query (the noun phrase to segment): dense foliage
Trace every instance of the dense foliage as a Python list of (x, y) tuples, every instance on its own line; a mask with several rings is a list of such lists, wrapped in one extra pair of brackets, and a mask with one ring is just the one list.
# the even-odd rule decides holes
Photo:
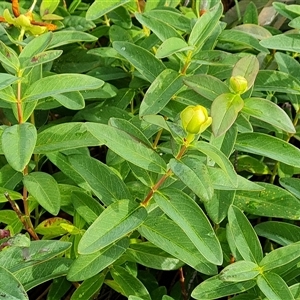
[(0, 155), (0, 279), (0, 299), (117, 299), (119, 294), (131, 300), (212, 299), (300, 299), (299, 265), (300, 261), (300, 230), (297, 223), (300, 218), (300, 151), (296, 145), (300, 139), (298, 120), (300, 97), (300, 66), (298, 60), (300, 49), (300, 5), (288, 5), (278, 2), (266, 7), (267, 1), (235, 1), (234, 7), (225, 12), (221, 0), (200, 1), (160, 0), (61, 1), (57, 0), (13, 0), (0, 2)]

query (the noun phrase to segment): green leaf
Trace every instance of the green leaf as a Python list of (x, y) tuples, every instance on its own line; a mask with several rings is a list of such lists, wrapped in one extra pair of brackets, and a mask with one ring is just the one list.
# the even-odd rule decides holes
[(67, 176), (79, 186), (83, 188), (84, 190), (89, 191), (91, 192), (91, 188), (86, 181), (84, 177), (76, 170), (74, 168), (68, 159), (68, 156), (64, 154), (56, 152), (57, 153), (48, 153), (47, 156), (50, 161), (55, 165)]
[(41, 172), (35, 172), (27, 175), (23, 177), (23, 182), (26, 188), (29, 192), (31, 196), (33, 196), (42, 207), (53, 215), (57, 215), (60, 209), (60, 192), (57, 183), (53, 177), (49, 174)]
[(99, 145), (99, 140), (95, 137), (89, 132), (85, 123), (73, 122), (69, 123), (65, 123), (52, 126), (38, 133), (36, 145), (34, 151), (36, 154), (60, 151), (82, 147), (94, 146)]
[[(202, 141), (201, 141), (191, 145), (195, 148), (201, 152), (208, 156), (208, 158), (214, 161), (225, 173), (228, 177), (233, 186), (237, 187), (238, 183), (238, 177), (235, 171), (233, 166), (226, 156), (219, 150), (214, 146)], [(211, 162), (210, 165), (212, 165)]]
[(95, 194), (105, 205), (109, 205), (114, 202), (118, 200), (125, 199), (131, 199), (132, 197), (126, 185), (115, 172), (110, 169), (107, 165), (103, 163), (98, 160), (88, 156), (84, 156), (79, 154), (80, 155), (72, 155), (68, 156), (68, 160), (72, 166), (85, 180)]
[(235, 191), (214, 190), (214, 194), (212, 199), (204, 204), (207, 213), (209, 218), (216, 224), (219, 224), (226, 218), (229, 207), (233, 202), (235, 194)]
[(235, 121), (239, 113), (242, 109), (244, 105), (244, 102), (240, 95), (228, 93), (222, 94), (215, 99), (211, 107), (212, 127), (213, 132), (216, 137), (220, 136), (226, 132), (232, 125)]
[(212, 199), (214, 192), (213, 185), (206, 165), (204, 164), (198, 159), (194, 157), (185, 156), (182, 160), (170, 159), (169, 166), (173, 173), (188, 187), (203, 201), (209, 201)]
[(52, 32), (48, 32), (46, 33), (41, 35), (33, 39), (24, 47), (19, 56), (20, 66), (21, 70), (25, 68), (32, 63), (35, 59), (33, 59), (34, 57), (42, 52), (46, 49), (50, 42), (52, 38)]
[(186, 194), (176, 189), (167, 188), (158, 193), (154, 193), (154, 199), (159, 206), (186, 234), (197, 249), (208, 261), (214, 264), (220, 265), (223, 259), (222, 252), (219, 242), (208, 219), (199, 206)]
[(46, 236), (46, 238), (52, 238), (56, 237), (61, 236), (68, 233), (68, 231), (61, 225), (71, 225), (73, 224), (69, 221), (60, 217), (52, 217), (41, 222), (35, 229), (36, 233)]
[(300, 253), (299, 242), (282, 247), (278, 248), (268, 253), (268, 255), (263, 258), (259, 264), (264, 273), (264, 274), (270, 271), (274, 272), (280, 275), (286, 272), (286, 270), (285, 266), (288, 266), (288, 269), (290, 269), (296, 265), (299, 261), (300, 257)]
[[(0, 90), (4, 89), (4, 88), (8, 87), (12, 84), (19, 80), (18, 77), (16, 77), (12, 75), (4, 73), (0, 73)], [(14, 101), (9, 101), (12, 102), (16, 102), (16, 100), (12, 100)]]
[(275, 59), (277, 63), (278, 67), (278, 70), (282, 72), (287, 73), (297, 78), (300, 70), (300, 65), (298, 61), (293, 57), (287, 54), (280, 52), (276, 52), (275, 55)]
[(265, 273), (258, 276), (257, 280), (257, 284), (260, 289), (268, 299), (277, 300), (283, 300), (281, 299), (289, 300), (293, 300), (294, 298), (284, 280), (278, 275), (274, 273), (270, 272), (269, 273)]
[(10, 272), (6, 269), (1, 266), (0, 265), (1, 285), (0, 290), (1, 298), (10, 300), (9, 299), (14, 300), (12, 299), (24, 300), (29, 299), (24, 288), (18, 279)]
[(106, 275), (102, 273), (94, 276), (86, 280), (80, 284), (80, 285), (75, 291), (72, 295), (70, 300), (74, 300), (91, 299), (100, 289), (104, 282), (105, 276)]
[(229, 89), (227, 85), (219, 79), (213, 76), (204, 74), (199, 74), (191, 76), (190, 76), (183, 79), (184, 83), (189, 87), (199, 94), (208, 99), (212, 101), (216, 99), (219, 95), (230, 92), (229, 91)]
[(260, 274), (260, 269), (258, 265), (257, 264), (250, 261), (238, 261), (234, 263), (229, 265), (222, 270), (220, 274), (220, 279), (227, 282), (242, 282), (247, 281), (253, 279), (258, 275)]
[(300, 52), (300, 37), (296, 34), (279, 34), (271, 37), (267, 39), (260, 41), (260, 43), (262, 46), (267, 48), (280, 50), (294, 52)]
[(268, 100), (260, 98), (248, 98), (244, 100), (244, 106), (242, 112), (247, 114), (253, 117), (263, 121), (283, 130), (289, 133), (296, 133), (295, 128), (291, 120), (284, 110), (274, 103)]
[(43, 16), (48, 14), (52, 14), (56, 9), (58, 6), (60, 2), (60, 0), (50, 0), (52, 1), (46, 0), (42, 0), (40, 7), (40, 15)]
[(198, 300), (209, 299), (216, 299), (235, 294), (244, 292), (250, 289), (256, 285), (256, 282), (253, 280), (242, 282), (226, 282), (221, 280), (218, 275), (208, 279), (204, 281), (199, 285), (192, 291), (192, 297)]
[(46, 77), (43, 78), (33, 83), (26, 91), (23, 97), (22, 101), (24, 102), (33, 101), (59, 94), (83, 90), (87, 90), (100, 88), (104, 83), (102, 80), (86, 75), (82, 74), (69, 74), (58, 74)]
[[(6, 88), (2, 89), (0, 89), (0, 96), (1, 100), (6, 101), (4, 102), (16, 103), (17, 101), (17, 99), (11, 86), (7, 86)], [(0, 73), (0, 77), (1, 79), (1, 75)], [(0, 105), (3, 106), (3, 105), (4, 104)]]
[(201, 49), (216, 27), (218, 26), (219, 22), (218, 22), (222, 14), (223, 8), (220, 2), (218, 4), (214, 6), (208, 11), (199, 18), (195, 24), (189, 37), (188, 44), (192, 45), (196, 47), (194, 48)]
[(24, 69), (31, 68), (36, 67), (34, 66), (40, 65), (45, 63), (50, 62), (61, 56), (61, 54), (64, 52), (61, 50), (52, 50), (43, 52), (33, 55), (30, 59), (26, 59), (26, 61), (24, 61), (21, 67)]
[(76, 91), (72, 91), (74, 92), (70, 92), (62, 94), (53, 95), (52, 97), (62, 105), (67, 108), (73, 110), (79, 110), (84, 108), (85, 106), (85, 102), (83, 97), (81, 93)]
[(249, 90), (253, 85), (255, 81), (255, 79), (259, 70), (259, 62), (256, 56), (252, 55), (247, 55), (240, 59), (235, 65), (232, 72), (232, 76), (242, 76), (247, 79), (248, 86), (247, 90)]
[[(5, 164), (0, 170), (0, 187), (1, 187), (13, 190), (16, 186), (19, 182), (20, 183), (23, 177), (23, 175), (21, 172), (15, 171), (9, 164)], [(0, 193), (1, 195), (1, 191)], [(1, 203), (1, 199), (0, 201)]]
[(152, 147), (152, 144), (142, 131), (142, 130), (137, 127), (129, 121), (119, 118), (111, 117), (109, 120), (109, 125), (110, 125), (121, 130), (123, 130), (125, 131), (132, 136), (140, 140), (141, 142), (150, 147)]
[(175, 37), (171, 37), (167, 39), (158, 47), (155, 56), (160, 59), (163, 58), (168, 57), (176, 53), (186, 51), (194, 49), (188, 45), (182, 38)]
[(254, 228), (257, 234), (273, 241), (283, 246), (296, 242), (300, 240), (300, 228), (297, 226), (289, 223), (274, 221), (268, 221), (256, 225)]
[(184, 264), (178, 259), (173, 257), (169, 254), (163, 250), (157, 247), (149, 242), (143, 242), (141, 243), (136, 243), (130, 245), (126, 252), (126, 258), (130, 261), (132, 261), (152, 269), (163, 270), (176, 270)]
[(71, 243), (67, 242), (52, 240), (40, 240), (36, 241), (31, 241), (29, 246), (27, 255), (25, 255), (24, 248), (16, 247), (9, 247), (4, 251), (0, 252), (0, 260), (1, 266), (6, 268), (10, 270), (11, 272), (15, 272), (20, 269), (38, 262), (49, 260), (61, 254), (71, 247)]
[(39, 261), (35, 262), (35, 264), (27, 266), (13, 273), (16, 277), (24, 286), (25, 290), (29, 290), (38, 285), (42, 284), (42, 283), (55, 278), (66, 275), (69, 268), (72, 262), (72, 259), (62, 258), (55, 258), (50, 260), (42, 262)]
[(179, 33), (171, 26), (165, 21), (160, 20), (146, 13), (140, 14), (142, 13), (135, 13), (135, 16), (138, 21), (143, 25), (148, 28), (162, 41), (164, 41), (170, 38), (178, 38), (182, 40), (183, 41)]
[(96, 0), (89, 8), (86, 14), (86, 19), (89, 20), (94, 20), (99, 18), (104, 15), (120, 6), (122, 6), (131, 1), (129, 0), (114, 0), (106, 1)]
[(33, 153), (37, 138), (37, 134), (36, 129), (34, 125), (29, 123), (22, 123), (5, 128), (5, 129), (1, 137), (2, 148), (5, 156), (7, 160), (11, 167), (17, 171), (22, 172), (29, 162)]
[[(151, 17), (159, 20), (181, 31), (186, 32), (190, 32), (191, 30), (191, 23), (189, 17), (181, 13), (177, 10), (172, 10), (166, 9), (163, 7), (157, 7), (155, 10), (151, 9), (153, 10), (148, 9), (150, 4), (149, 1), (146, 5), (146, 12), (147, 16), (151, 16)], [(158, 4), (157, 0), (156, 2), (150, 3), (153, 4)], [(166, 4), (170, 5), (170, 1)]]
[(58, 31), (53, 33), (52, 38), (47, 48), (49, 49), (59, 47), (67, 44), (79, 42), (93, 42), (97, 41), (98, 38), (90, 34), (83, 32), (71, 30), (67, 30), (65, 31)]
[(115, 266), (110, 269), (110, 273), (113, 278), (115, 282), (119, 287), (121, 292), (124, 296), (128, 297), (132, 295), (140, 297), (145, 300), (151, 300), (150, 294), (149, 293), (146, 288), (140, 280), (135, 277), (125, 269), (119, 266)]
[[(155, 245), (160, 248), (189, 265), (193, 268), (202, 273), (209, 275), (213, 275), (217, 273), (216, 266), (208, 262), (196, 248), (187, 236), (183, 231), (176, 223), (169, 219), (165, 217), (160, 217), (148, 215), (150, 216), (147, 219), (138, 229), (142, 236)], [(173, 233), (176, 232), (176, 235)]]
[(271, 174), (271, 172), (266, 163), (263, 162), (249, 155), (242, 155), (238, 157), (237, 162), (237, 171), (239, 172), (246, 171), (253, 174)]
[(229, 229), (232, 233), (234, 240), (234, 242), (239, 252), (244, 259), (244, 260), (256, 263), (260, 262), (263, 256), (261, 245), (255, 232), (249, 221), (245, 216), (240, 209), (235, 206), (231, 206), (228, 211), (228, 215)]
[(171, 99), (179, 90), (183, 85), (182, 76), (176, 72), (170, 69), (166, 69), (159, 74), (157, 78), (153, 81), (151, 85), (148, 89), (141, 104), (139, 114), (141, 118), (145, 115), (149, 115), (159, 113), (167, 104)]
[(83, 236), (78, 245), (78, 252), (81, 254), (90, 254), (102, 249), (103, 248), (118, 240), (137, 228), (147, 217), (147, 210), (139, 204), (131, 200), (120, 200), (108, 206), (88, 229)]
[(273, 217), (289, 219), (296, 220), (300, 219), (300, 201), (291, 194), (285, 190), (275, 185), (270, 184), (261, 182), (257, 183), (265, 189), (261, 191), (237, 191), (236, 194), (234, 203), (243, 210), (255, 215)]
[(99, 139), (99, 144), (104, 144), (114, 152), (125, 159), (134, 164), (144, 169), (157, 173), (164, 174), (166, 171), (166, 164), (162, 158), (152, 149), (146, 146), (134, 137), (130, 135), (125, 131), (104, 124), (86, 123), (89, 131), (92, 135)]
[(237, 185), (233, 185), (229, 178), (227, 173), (225, 173), (222, 169), (215, 167), (208, 167), (209, 174), (212, 182), (213, 182), (213, 185), (214, 189), (225, 190), (229, 191), (232, 190), (238, 190), (255, 191), (259, 191), (264, 190), (264, 188), (253, 182), (239, 175), (237, 175)]
[(260, 133), (243, 133), (238, 135), (236, 142), (236, 150), (268, 157), (273, 159), (295, 167), (300, 167), (300, 150), (294, 146), (280, 139), (266, 134)]
[(129, 42), (121, 41), (114, 41), (113, 44), (114, 49), (121, 55), (127, 59), (142, 75), (148, 82), (153, 82), (160, 73), (166, 69), (162, 62), (155, 57), (152, 53), (141, 47), (136, 45)]
[(87, 279), (99, 273), (115, 261), (125, 252), (129, 245), (129, 239), (126, 237), (94, 253), (89, 254), (85, 255), (79, 255), (76, 259), (72, 264), (68, 273), (67, 278), (70, 281), (79, 281)]
[(72, 286), (71, 282), (67, 281), (68, 280), (64, 277), (58, 277), (60, 278), (55, 278), (52, 283), (47, 294), (47, 300), (54, 300), (63, 298), (64, 296)]
[(258, 24), (258, 11), (256, 5), (252, 2), (250, 2), (247, 6), (245, 12), (243, 16), (243, 24)]
[(103, 211), (104, 209), (97, 200), (85, 193), (80, 191), (73, 191), (71, 197), (73, 206), (77, 212), (89, 225), (93, 223), (96, 219)]
[(257, 75), (255, 82), (254, 89), (256, 91), (268, 91), (286, 93), (296, 94), (300, 94), (300, 81), (296, 78), (292, 76), (289, 74), (283, 72), (271, 70), (260, 70)]
[(279, 181), (281, 186), (282, 186), (296, 197), (299, 199), (300, 199), (300, 179), (298, 178), (291, 178), (287, 177), (285, 178), (280, 178)]
[(251, 35), (245, 32), (240, 31), (232, 29), (228, 30), (224, 30), (220, 35), (218, 39), (218, 42), (224, 44), (228, 47), (226, 44), (232, 44), (232, 48), (240, 46), (246, 49), (251, 48), (249, 49), (254, 49), (260, 52), (267, 53), (269, 53), (269, 51), (259, 43), (259, 41)]
[(7, 46), (1, 40), (0, 43), (0, 60), (2, 63), (16, 71), (17, 71), (20, 65), (20, 63), (18, 57), (18, 56), (15, 51), (11, 48)]

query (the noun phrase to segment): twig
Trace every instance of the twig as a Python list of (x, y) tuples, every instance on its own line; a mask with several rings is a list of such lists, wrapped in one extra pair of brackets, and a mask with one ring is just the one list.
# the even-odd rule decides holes
[(181, 291), (183, 299), (184, 300), (188, 300), (188, 296), (187, 291), (185, 285), (185, 279), (183, 269), (182, 267), (178, 270), (179, 274), (179, 279), (181, 287)]
[(8, 201), (15, 212), (27, 231), (35, 240), (39, 240), (39, 238), (35, 232), (32, 226), (30, 219), (29, 218), (29, 223), (28, 220), (29, 216), (25, 218), (24, 216), (18, 207), (15, 203), (10, 197), (7, 191), (6, 193), (5, 191), (4, 195)]

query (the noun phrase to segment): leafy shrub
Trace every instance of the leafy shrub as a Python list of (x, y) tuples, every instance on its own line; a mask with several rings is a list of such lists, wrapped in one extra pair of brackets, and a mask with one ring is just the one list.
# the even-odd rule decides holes
[[(0, 72), (1, 142), (0, 197), (1, 203), (0, 222), (7, 227), (0, 230), (1, 296), (7, 299), (35, 299), (47, 293), (47, 299), (89, 299), (113, 290), (131, 299), (215, 299), (231, 296), (235, 299), (299, 299), (300, 232), (296, 221), (300, 219), (300, 151), (296, 146), (299, 139), (298, 115), (300, 98), (299, 63), (299, 6), (274, 3), (273, 8), (288, 20), (291, 31), (283, 33), (277, 29), (258, 25), (259, 7), (250, 2), (247, 6), (236, 7), (243, 24), (226, 26), (231, 10), (222, 20), (223, 8), (220, 0), (202, 1), (141, 1), (127, 0), (95, 1), (90, 5), (79, 0), (67, 1), (21, 1), (1, 2)], [(179, 270), (180, 277), (169, 293), (156, 276), (161, 271)], [(37, 287), (48, 280), (48, 288), (44, 293)]]

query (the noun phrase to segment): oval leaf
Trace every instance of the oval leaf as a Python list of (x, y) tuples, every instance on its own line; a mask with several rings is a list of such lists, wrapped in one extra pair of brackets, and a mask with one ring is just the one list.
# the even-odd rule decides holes
[(229, 229), (231, 232), (236, 246), (239, 252), (244, 259), (244, 260), (252, 262), (256, 264), (260, 262), (263, 256), (261, 245), (255, 232), (249, 221), (245, 216), (240, 209), (234, 206), (231, 206), (228, 211), (228, 215)]
[(37, 138), (37, 133), (36, 129), (34, 125), (29, 123), (22, 123), (5, 128), (1, 138), (2, 146), (3, 151), (6, 158), (11, 167), (17, 171), (22, 172), (26, 166), (29, 162), (33, 153)]
[(238, 176), (235, 171), (233, 166), (227, 157), (218, 149), (214, 146), (208, 143), (201, 141), (198, 142), (192, 145), (193, 146), (198, 150), (208, 156), (208, 158), (212, 160), (212, 161), (209, 161), (209, 165), (213, 165), (215, 164), (211, 162), (214, 162), (223, 170), (234, 187), (238, 187)]
[(87, 90), (100, 88), (104, 83), (102, 80), (86, 75), (82, 74), (71, 74), (58, 74), (42, 78), (34, 82), (26, 91), (23, 97), (22, 101), (24, 102), (33, 101), (59, 94), (83, 90)]
[(79, 281), (87, 279), (99, 273), (115, 261), (125, 252), (129, 245), (129, 240), (126, 236), (126, 238), (120, 240), (94, 253), (89, 254), (85, 255), (79, 255), (76, 259), (72, 264), (68, 273), (67, 278), (70, 281)]
[(268, 91), (286, 93), (296, 94), (300, 94), (300, 82), (298, 79), (291, 75), (283, 72), (271, 70), (262, 70), (258, 72), (255, 82), (254, 89), (256, 91)]
[(141, 47), (129, 42), (117, 41), (112, 43), (114, 48), (118, 53), (127, 59), (143, 76), (143, 77), (150, 82), (153, 82), (156, 78), (165, 68), (162, 62), (155, 57), (152, 53)]
[(167, 188), (153, 195), (156, 202), (163, 211), (183, 230), (201, 254), (210, 262), (219, 265), (223, 262), (223, 257), (221, 247), (212, 227), (209, 221), (199, 206), (186, 194), (176, 189)]
[(141, 104), (139, 114), (141, 118), (145, 115), (149, 115), (159, 113), (167, 104), (171, 99), (179, 90), (183, 85), (182, 76), (177, 72), (170, 69), (166, 69), (159, 74), (157, 78), (153, 81), (151, 85), (148, 89)]
[(16, 277), (10, 272), (4, 268), (0, 266), (1, 282), (0, 290), (1, 298), (6, 299), (13, 299), (24, 300), (29, 299), (24, 288)]
[(193, 298), (198, 300), (209, 299), (218, 299), (227, 296), (235, 294), (244, 292), (250, 289), (256, 285), (256, 282), (253, 280), (242, 282), (228, 282), (222, 281), (218, 275), (210, 278), (204, 281), (193, 290), (192, 295)]
[(73, 122), (67, 123), (59, 124), (52, 126), (38, 133), (36, 145), (33, 153), (41, 154), (40, 153), (44, 154), (45, 153), (61, 151), (83, 147), (94, 146), (99, 145), (99, 140), (96, 138), (88, 131), (85, 123)]
[(295, 167), (300, 168), (300, 150), (294, 146), (280, 139), (266, 134), (260, 133), (242, 133), (237, 136), (236, 145), (236, 150), (259, 155), (268, 157), (273, 159)]
[(164, 160), (152, 149), (143, 144), (141, 141), (130, 135), (125, 131), (103, 124), (89, 123), (85, 123), (89, 131), (94, 137), (98, 138), (100, 144), (104, 144), (114, 152), (125, 159), (134, 164), (144, 169), (157, 173), (164, 174), (166, 171), (166, 164)]
[[(204, 274), (211, 275), (215, 275), (217, 272), (216, 266), (208, 262), (202, 255), (195, 247), (191, 241), (183, 231), (176, 223), (169, 219), (165, 217), (158, 217), (156, 215), (152, 216), (149, 216), (145, 222), (139, 227), (139, 231), (145, 238), (158, 247), (169, 253), (192, 267), (200, 272)], [(176, 232), (176, 235), (173, 233)]]
[(184, 157), (181, 161), (173, 159), (170, 160), (169, 165), (170, 168), (177, 177), (185, 184), (203, 201), (208, 201), (212, 199), (214, 193), (213, 184), (211, 180), (210, 175), (206, 166), (202, 162), (195, 158), (189, 157)]
[(213, 132), (216, 137), (220, 136), (226, 132), (232, 125), (235, 121), (238, 115), (239, 111), (241, 111), (244, 105), (243, 99), (239, 95), (228, 93), (222, 94), (215, 99), (211, 107), (212, 127)]
[(68, 160), (73, 168), (78, 173), (83, 177), (97, 197), (106, 205), (109, 205), (114, 202), (118, 200), (125, 199), (131, 199), (132, 197), (127, 187), (117, 174), (113, 171), (105, 164), (93, 158), (79, 154), (80, 155), (72, 155), (68, 156)]
[(57, 182), (55, 180), (52, 176), (46, 173), (40, 172), (34, 172), (24, 176), (23, 181), (24, 185), (29, 192), (31, 196), (33, 196), (42, 207), (46, 210), (53, 215), (57, 215), (59, 211), (60, 207), (60, 193)]
[(238, 206), (243, 210), (255, 215), (273, 217), (289, 219), (296, 220), (300, 220), (300, 201), (291, 194), (285, 190), (275, 185), (259, 182), (261, 183), (257, 183), (265, 189), (261, 191), (237, 191), (236, 194), (234, 203)]
[(199, 74), (192, 76), (188, 77), (183, 80), (185, 84), (199, 94), (208, 99), (212, 101), (216, 99), (219, 95), (230, 92), (229, 91), (229, 89), (227, 85), (219, 79), (213, 76), (204, 74)]
[(252, 262), (248, 261), (238, 261), (234, 263), (229, 265), (222, 270), (220, 274), (220, 279), (224, 281), (233, 282), (241, 282), (253, 279), (258, 275), (260, 274), (260, 269), (258, 265)]
[[(129, 272), (129, 271), (122, 267), (118, 266), (114, 266), (110, 271), (115, 283), (120, 287), (120, 290), (123, 295), (128, 297), (131, 295), (140, 297), (144, 300), (152, 300), (148, 291), (141, 281), (130, 273)], [(107, 283), (109, 286), (109, 281)]]
[(235, 65), (232, 72), (232, 76), (242, 76), (247, 79), (248, 86), (247, 90), (249, 90), (253, 85), (256, 77), (259, 70), (259, 62), (255, 55), (247, 55), (239, 60)]
[(295, 242), (300, 241), (300, 228), (299, 226), (288, 223), (275, 221), (268, 221), (259, 224), (255, 226), (255, 230), (258, 235), (264, 237), (273, 241), (279, 244), (280, 245), (285, 246)]
[(120, 200), (107, 207), (103, 212), (87, 230), (80, 241), (78, 247), (78, 252), (81, 254), (90, 254), (102, 249), (103, 248), (118, 240), (137, 228), (147, 217), (147, 213), (146, 209), (136, 202), (128, 200)]
[(278, 275), (274, 273), (270, 272), (258, 276), (257, 280), (257, 284), (260, 289), (268, 299), (277, 300), (285, 299), (286, 300), (294, 300), (294, 298), (284, 280)]
[(283, 130), (289, 133), (296, 133), (295, 128), (291, 120), (284, 110), (274, 103), (268, 100), (260, 98), (249, 98), (244, 100), (244, 106), (242, 112), (247, 114), (253, 117), (263, 121)]
[(86, 19), (89, 20), (94, 20), (99, 18), (104, 15), (120, 6), (121, 6), (131, 1), (129, 0), (112, 0), (108, 1), (96, 0), (89, 8), (86, 14)]

